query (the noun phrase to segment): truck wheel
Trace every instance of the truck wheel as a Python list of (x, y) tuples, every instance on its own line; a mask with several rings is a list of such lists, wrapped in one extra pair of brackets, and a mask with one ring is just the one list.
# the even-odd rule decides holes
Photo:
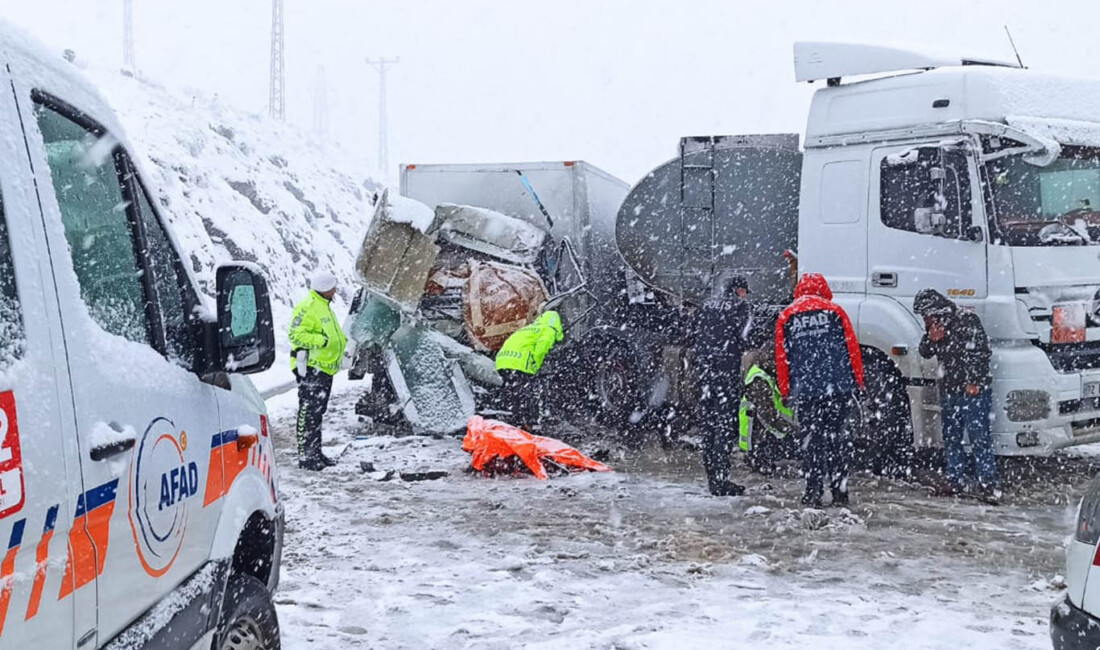
[(262, 583), (251, 575), (235, 574), (229, 580), (223, 602), (222, 611), (213, 646), (214, 650), (280, 650), (280, 638), (278, 621), (271, 595)]
[(864, 348), (864, 358), (866, 395), (856, 416), (861, 420), (855, 425), (854, 464), (856, 468), (870, 470), (873, 474), (899, 477), (908, 475), (912, 469), (913, 457), (913, 435), (909, 397), (903, 377), (894, 363), (877, 350)]
[(597, 406), (597, 417), (601, 423), (614, 428), (623, 436), (631, 439), (634, 435), (632, 417), (640, 408), (639, 397), (639, 369), (633, 354), (622, 343), (611, 343), (599, 351), (592, 373), (591, 394)]

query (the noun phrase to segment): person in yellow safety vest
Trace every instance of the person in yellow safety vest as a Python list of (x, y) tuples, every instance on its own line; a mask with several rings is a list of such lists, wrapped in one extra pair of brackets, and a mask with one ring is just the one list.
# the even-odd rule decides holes
[(774, 473), (775, 461), (784, 458), (793, 458), (797, 452), (797, 444), (790, 435), (797, 430), (794, 411), (785, 405), (775, 380), (759, 364), (753, 364), (746, 373), (744, 381), (745, 386), (739, 412), (739, 446), (746, 454), (746, 462), (753, 470), (765, 475)]
[(496, 355), (496, 368), (504, 382), (501, 390), (502, 404), (515, 420), (512, 424), (524, 428), (531, 428), (538, 423), (541, 412), (541, 398), (536, 389), (536, 378), (548, 353), (564, 338), (561, 315), (552, 309), (542, 314), (535, 322), (512, 333)]
[(337, 464), (321, 452), (321, 430), (323, 416), (327, 409), (332, 387), (333, 376), (338, 372), (347, 343), (347, 339), (331, 307), (331, 302), (336, 294), (337, 278), (329, 272), (319, 272), (311, 278), (309, 294), (294, 309), (288, 337), (292, 347), (291, 368), (298, 381), (299, 410), (296, 428), (300, 468), (315, 471)]

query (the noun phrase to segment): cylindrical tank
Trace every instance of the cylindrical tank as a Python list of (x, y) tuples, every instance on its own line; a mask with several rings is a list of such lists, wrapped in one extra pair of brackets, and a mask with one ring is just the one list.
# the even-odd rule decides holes
[(801, 159), (797, 135), (766, 135), (762, 136), (715, 136), (684, 138), (681, 142), (681, 156), (654, 169), (632, 189), (619, 210), (616, 227), (616, 243), (625, 261), (642, 280), (654, 288), (693, 303), (701, 302), (735, 272), (746, 275), (757, 300), (778, 303), (789, 299), (791, 291), (788, 262), (783, 251), (797, 248)]

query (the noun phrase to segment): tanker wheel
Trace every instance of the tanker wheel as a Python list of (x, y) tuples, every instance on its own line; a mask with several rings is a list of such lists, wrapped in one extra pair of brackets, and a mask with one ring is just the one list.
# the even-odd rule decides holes
[(859, 406), (859, 411), (852, 414), (856, 421), (853, 426), (854, 440), (853, 460), (855, 468), (868, 470), (877, 475), (900, 477), (909, 476), (913, 468), (913, 434), (909, 396), (902, 374), (891, 360), (876, 349), (863, 348), (866, 392)]
[(638, 436), (634, 413), (640, 413), (640, 385), (638, 364), (632, 352), (624, 344), (613, 342), (602, 348), (593, 368), (591, 388), (597, 408), (597, 417), (599, 422), (616, 430), (625, 441), (632, 443)]

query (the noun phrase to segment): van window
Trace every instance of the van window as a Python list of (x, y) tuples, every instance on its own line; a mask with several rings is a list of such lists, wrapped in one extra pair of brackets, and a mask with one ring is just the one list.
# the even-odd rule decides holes
[[(971, 186), (966, 155), (960, 151), (943, 151), (930, 147), (921, 147), (885, 156), (881, 162), (880, 197), (880, 211), (882, 222), (890, 228), (954, 238), (962, 237), (971, 223)], [(932, 223), (927, 221), (921, 226), (918, 210), (943, 214), (942, 222)], [(934, 177), (933, 169), (943, 169), (943, 181)]]
[(123, 196), (118, 169), (117, 145), (110, 135), (95, 133), (39, 102), (35, 107), (36, 118), (43, 138), (49, 167), (82, 297), (94, 321), (109, 332), (138, 342), (149, 343), (150, 338), (141, 268), (135, 249), (135, 236)]
[(3, 203), (0, 199), (0, 370), (4, 369), (23, 356), (24, 348), (24, 333), (21, 312), (14, 274), (14, 266), (11, 253), (11, 246), (3, 210)]
[[(134, 176), (134, 185), (148, 247), (146, 255), (151, 271), (163, 321), (167, 357), (187, 368), (193, 367), (198, 346), (197, 334), (192, 321), (188, 316), (192, 312), (185, 297), (189, 284), (176, 252), (152, 205), (144, 188)], [(192, 304), (197, 306), (197, 298)]]

